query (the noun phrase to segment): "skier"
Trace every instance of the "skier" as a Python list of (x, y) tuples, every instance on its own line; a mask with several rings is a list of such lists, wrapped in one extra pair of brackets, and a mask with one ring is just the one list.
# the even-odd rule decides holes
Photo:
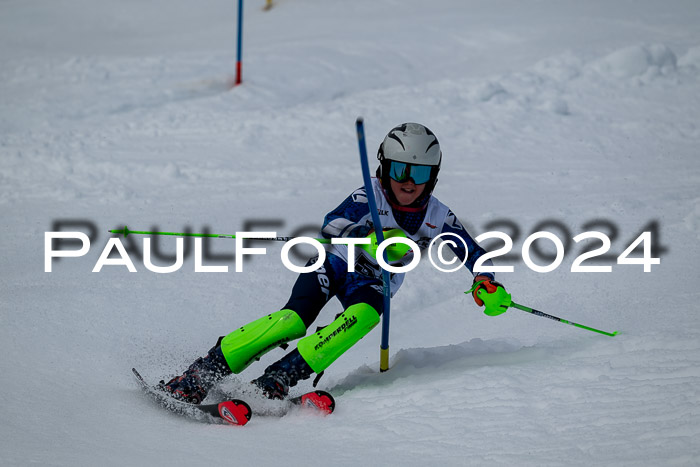
[[(211, 388), (225, 376), (242, 371), (263, 354), (290, 341), (301, 338), (296, 349), (265, 369), (264, 373), (252, 382), (269, 399), (284, 399), (290, 388), (315, 373), (320, 374), (379, 323), (383, 308), (381, 269), (373, 256), (364, 249), (355, 246), (355, 272), (348, 272), (348, 245), (326, 245), (326, 259), (316, 271), (300, 274), (284, 307), (278, 311), (247, 324), (221, 338), (205, 357), (199, 358), (181, 375), (161, 384), (161, 388), (177, 399), (197, 404), (201, 403)], [(442, 153), (436, 136), (425, 126), (414, 123), (406, 123), (393, 128), (385, 137), (378, 150), (379, 166), (372, 184), (381, 222), (385, 228), (401, 230), (424, 250), (438, 234), (449, 233), (462, 237), (468, 247), (468, 252), (458, 241), (449, 246), (461, 261), (468, 254), (465, 266), (471, 271), (476, 260), (486, 252), (470, 236), (449, 208), (432, 195), (441, 165)], [(374, 231), (366, 192), (364, 187), (355, 191), (325, 217), (321, 233), (325, 238), (340, 237), (366, 237)], [(323, 307), (333, 296), (337, 296), (344, 310), (331, 324), (304, 338)], [(474, 274), (473, 298), (480, 307), (485, 303), (475, 294), (482, 288), (491, 295), (499, 285), (491, 273)], [(403, 281), (404, 273), (391, 274), (391, 296), (395, 294)], [(405, 255), (389, 263), (395, 266), (410, 264), (414, 254), (409, 250)], [(317, 257), (310, 260), (307, 265), (315, 264)]]

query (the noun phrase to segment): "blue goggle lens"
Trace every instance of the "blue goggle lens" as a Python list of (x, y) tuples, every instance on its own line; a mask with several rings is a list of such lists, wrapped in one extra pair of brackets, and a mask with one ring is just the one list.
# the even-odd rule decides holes
[(389, 176), (394, 180), (400, 183), (406, 182), (411, 178), (416, 185), (427, 183), (431, 177), (432, 167), (423, 165), (414, 165), (395, 161), (391, 161)]

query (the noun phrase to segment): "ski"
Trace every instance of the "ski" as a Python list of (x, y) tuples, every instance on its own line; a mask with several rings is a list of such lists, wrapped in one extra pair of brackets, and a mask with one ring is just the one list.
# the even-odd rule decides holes
[(327, 415), (333, 413), (335, 406), (335, 401), (332, 395), (326, 391), (318, 390), (304, 394), (300, 396), (288, 399), (293, 405), (299, 406), (316, 410)]
[[(174, 413), (201, 421), (215, 422), (221, 420), (233, 425), (242, 426), (248, 423), (253, 415), (253, 411), (248, 403), (240, 399), (232, 399), (212, 404), (193, 404), (174, 399), (170, 395), (147, 383), (135, 368), (131, 369), (140, 387), (147, 396), (164, 408)], [(316, 390), (285, 400), (293, 406), (297, 406), (305, 410), (311, 410), (326, 415), (333, 413), (335, 406), (335, 401), (332, 395), (326, 391)], [(278, 415), (284, 415), (286, 412)]]
[(215, 404), (193, 404), (177, 400), (162, 391), (149, 385), (138, 372), (134, 367), (132, 371), (143, 392), (161, 406), (174, 413), (198, 420), (203, 421), (208, 421), (220, 419), (230, 424), (242, 426), (248, 423), (252, 416), (252, 411), (249, 405), (244, 401), (237, 399), (226, 400)]

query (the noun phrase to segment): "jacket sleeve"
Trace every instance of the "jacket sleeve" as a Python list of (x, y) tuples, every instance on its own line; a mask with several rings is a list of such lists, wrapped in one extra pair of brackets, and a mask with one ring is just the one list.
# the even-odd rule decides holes
[[(486, 251), (475, 242), (451, 210), (448, 213), (441, 233), (448, 233), (456, 235), (463, 239), (469, 249), (465, 249), (464, 244), (458, 241), (453, 242), (457, 245), (448, 244), (453, 252), (458, 257), (460, 261), (464, 261), (465, 255), (468, 255), (465, 265), (475, 278), (478, 275), (487, 276), (494, 280), (495, 276), (493, 272), (474, 272), (473, 269), (475, 263)], [(484, 261), (483, 266), (493, 266), (491, 259)]]
[(371, 221), (363, 221), (362, 219), (369, 214), (369, 206), (365, 188), (359, 188), (349, 196), (336, 208), (325, 216), (321, 233), (324, 238), (343, 237), (366, 237), (372, 227)]

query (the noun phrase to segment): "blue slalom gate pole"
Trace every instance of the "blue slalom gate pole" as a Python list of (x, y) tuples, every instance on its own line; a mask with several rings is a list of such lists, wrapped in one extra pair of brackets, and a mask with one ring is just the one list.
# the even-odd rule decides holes
[[(381, 244), (384, 240), (383, 229), (380, 221), (373, 189), (371, 179), (365, 140), (364, 125), (362, 117), (358, 117), (356, 121), (356, 127), (363, 178), (378, 244)], [(382, 319), (382, 332), (380, 348), (380, 371), (383, 372), (389, 370), (389, 335), (390, 313), (390, 276), (389, 271), (382, 269), (384, 307)], [(386, 249), (383, 253), (384, 261), (388, 263), (388, 259)]]
[(238, 19), (237, 42), (237, 55), (236, 72), (235, 85), (241, 84), (242, 80), (242, 39), (243, 17), (243, 0), (238, 0)]

